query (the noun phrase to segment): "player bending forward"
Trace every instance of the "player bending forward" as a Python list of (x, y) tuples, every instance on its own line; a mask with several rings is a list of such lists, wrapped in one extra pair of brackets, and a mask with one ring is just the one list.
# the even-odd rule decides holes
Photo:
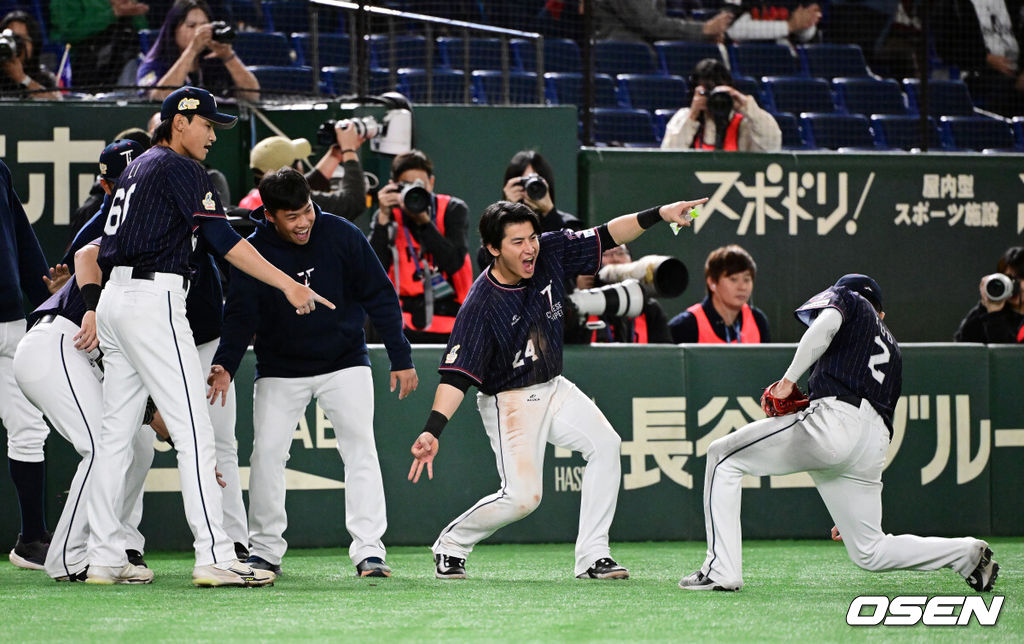
[[(875, 281), (866, 275), (849, 274), (799, 307), (794, 314), (807, 327), (785, 376), (766, 390), (761, 404), (769, 418), (757, 421), (711, 443), (708, 451), (704, 490), (704, 502), (708, 549), (702, 568), (678, 582), (682, 589), (734, 591), (743, 587), (740, 518), (741, 482), (743, 475), (764, 476), (808, 471), (835, 522), (833, 538), (844, 543), (853, 562), (870, 572), (898, 569), (934, 570), (948, 566), (958, 572), (977, 591), (991, 590), (999, 569), (986, 542), (975, 538), (943, 538), (884, 534), (881, 528), (881, 474), (892, 430), (892, 418), (902, 385), (900, 347), (883, 321), (881, 290)], [(809, 381), (810, 403), (800, 394), (794, 383), (813, 365)], [(791, 416), (793, 408), (805, 409)]]
[(499, 528), (529, 515), (540, 503), (543, 486), (543, 464), (546, 442), (581, 452), (587, 463), (583, 480), (575, 568), (577, 578), (626, 579), (630, 573), (610, 557), (608, 531), (613, 518), (620, 481), (620, 439), (594, 402), (561, 374), (566, 277), (595, 273), (600, 268), (602, 250), (635, 240), (646, 229), (663, 220), (690, 225), (684, 213), (707, 199), (676, 203), (617, 218), (592, 230), (543, 233), (537, 215), (525, 205), (502, 201), (487, 207), (479, 223), (480, 237), (494, 261), (474, 283), (459, 312), (440, 367), (441, 378), (427, 424), (411, 448), (414, 460), (408, 478), (417, 483), (424, 466), (432, 479), (432, 464), (439, 448), (439, 435), (472, 384), (478, 386), (477, 405), (496, 456), (501, 485), (499, 491), (483, 498), (444, 528), (433, 547), (437, 578), (466, 578), (465, 561), (472, 548)]

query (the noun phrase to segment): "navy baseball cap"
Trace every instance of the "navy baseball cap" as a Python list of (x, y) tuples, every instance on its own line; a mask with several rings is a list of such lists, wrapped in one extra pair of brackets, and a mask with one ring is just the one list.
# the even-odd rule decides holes
[(842, 277), (836, 282), (835, 286), (843, 286), (859, 294), (869, 301), (878, 311), (883, 310), (882, 303), (882, 292), (876, 281), (867, 275), (859, 274), (847, 274)]
[(136, 141), (129, 139), (119, 139), (106, 146), (101, 153), (99, 160), (100, 178), (110, 181), (117, 180), (128, 164), (142, 154), (146, 149), (143, 145)]
[(226, 128), (234, 127), (238, 117), (218, 112), (216, 99), (210, 92), (204, 89), (187, 86), (174, 91), (164, 99), (161, 110), (161, 120), (165, 121), (171, 118), (176, 114), (190, 115), (197, 115), (219, 126)]

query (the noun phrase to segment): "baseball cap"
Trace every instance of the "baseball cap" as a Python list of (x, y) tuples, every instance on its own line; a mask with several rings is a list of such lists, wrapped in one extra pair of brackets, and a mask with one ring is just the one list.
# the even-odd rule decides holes
[(859, 274), (847, 274), (842, 277), (836, 282), (835, 286), (843, 286), (861, 295), (871, 303), (879, 311), (883, 310), (882, 303), (882, 292), (877, 282), (867, 275)]
[(136, 141), (129, 139), (119, 139), (106, 146), (100, 154), (99, 160), (100, 178), (110, 181), (117, 180), (128, 164), (142, 154), (146, 149), (143, 145)]
[(161, 110), (161, 120), (165, 121), (177, 114), (189, 115), (190, 114), (197, 115), (217, 125), (227, 128), (233, 127), (238, 117), (218, 112), (216, 99), (210, 92), (204, 89), (187, 86), (174, 91), (164, 99)]
[(292, 140), (281, 136), (273, 136), (260, 141), (250, 152), (250, 167), (265, 173), (277, 170), (284, 166), (291, 166), (295, 160), (308, 157), (312, 151), (311, 144), (307, 139), (301, 138)]

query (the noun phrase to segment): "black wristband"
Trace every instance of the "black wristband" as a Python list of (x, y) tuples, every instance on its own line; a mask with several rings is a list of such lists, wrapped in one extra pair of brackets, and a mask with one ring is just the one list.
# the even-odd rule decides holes
[(648, 229), (663, 220), (660, 214), (660, 206), (641, 211), (637, 215), (637, 222), (642, 229)]
[(449, 419), (443, 414), (435, 410), (432, 410), (424, 427), (424, 431), (432, 434), (435, 438), (439, 438)]
[(82, 286), (79, 289), (87, 311), (95, 311), (98, 305), (102, 291), (102, 287), (98, 284), (89, 283)]

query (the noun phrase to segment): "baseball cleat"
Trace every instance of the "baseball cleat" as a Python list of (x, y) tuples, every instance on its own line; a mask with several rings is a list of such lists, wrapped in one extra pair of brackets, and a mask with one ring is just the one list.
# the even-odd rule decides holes
[(280, 564), (273, 564), (259, 556), (251, 555), (244, 561), (242, 565), (246, 565), (254, 569), (262, 570), (271, 572), (276, 576), (282, 576), (282, 570)]
[(194, 585), (200, 587), (249, 587), (272, 586), (276, 575), (271, 571), (259, 569), (246, 564), (240, 564), (233, 560), (230, 566), (226, 568), (219, 568), (215, 565), (196, 566), (193, 571), (192, 577)]
[(89, 566), (87, 566), (80, 571), (75, 573), (62, 575), (54, 578), (55, 581), (60, 582), (86, 582)]
[(976, 591), (981, 592), (991, 591), (998, 576), (999, 566), (992, 558), (993, 553), (986, 543), (980, 560), (976, 568), (965, 580), (968, 585)]
[(129, 563), (135, 566), (140, 567), (148, 568), (141, 552), (133, 549), (127, 549), (125, 552)]
[(21, 568), (35, 570), (44, 570), (44, 566), (50, 542), (42, 540), (31, 542), (24, 542), (20, 533), (19, 535), (16, 544), (9, 554), (9, 559), (12, 564)]
[(368, 557), (357, 564), (356, 569), (356, 573), (358, 577), (391, 577), (391, 568), (386, 565), (382, 559), (378, 557)]
[(435, 576), (439, 579), (466, 579), (465, 559), (453, 556), (441, 554), (435, 554)]
[(699, 570), (692, 574), (681, 579), (678, 584), (679, 588), (686, 590), (721, 591), (725, 591), (730, 592), (739, 590), (739, 586), (733, 586), (722, 584), (716, 582)]
[(243, 544), (239, 542), (234, 542), (234, 547), (236, 559), (244, 563), (250, 556), (248, 548)]
[(138, 567), (131, 564), (126, 564), (122, 566), (107, 566), (89, 565), (85, 583), (102, 585), (123, 584), (148, 584), (153, 582), (154, 575), (153, 571), (147, 568)]
[(629, 579), (629, 571), (609, 557), (605, 557), (594, 562), (590, 568), (586, 571), (577, 575), (578, 579)]

